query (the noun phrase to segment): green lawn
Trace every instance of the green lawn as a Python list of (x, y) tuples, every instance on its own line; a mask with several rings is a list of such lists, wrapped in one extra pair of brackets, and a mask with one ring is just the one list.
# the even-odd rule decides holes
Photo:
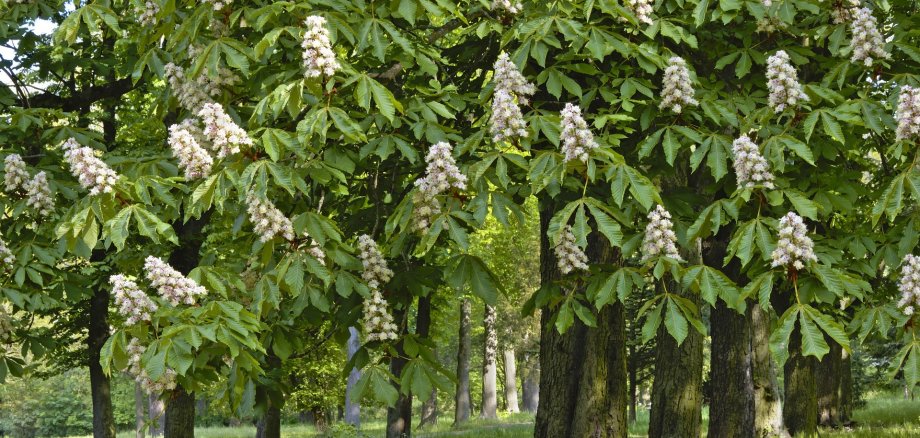
[[(868, 400), (866, 406), (854, 412), (853, 418), (857, 425), (853, 430), (826, 430), (821, 433), (821, 437), (844, 438), (903, 438), (920, 436), (920, 400), (908, 401), (895, 394), (876, 394)], [(532, 436), (533, 426), (533, 416), (526, 414), (502, 415), (498, 421), (473, 420), (454, 429), (447, 417), (437, 424), (415, 430), (413, 435), (420, 438), (523, 438)], [(196, 428), (196, 438), (252, 438), (255, 434), (255, 427), (208, 427)], [(283, 425), (282, 436), (286, 438), (343, 437), (354, 437), (356, 433), (345, 430), (324, 435), (308, 425)], [(648, 412), (643, 410), (638, 413), (637, 422), (630, 426), (630, 437), (644, 437), (648, 427)], [(357, 437), (383, 437), (384, 423), (378, 420), (366, 422)], [(134, 438), (133, 431), (118, 433), (118, 438)], [(703, 418), (704, 437), (708, 418), (708, 410), (704, 407)]]

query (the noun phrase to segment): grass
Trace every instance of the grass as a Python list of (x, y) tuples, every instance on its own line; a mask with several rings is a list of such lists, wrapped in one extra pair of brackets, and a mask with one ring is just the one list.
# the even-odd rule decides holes
[[(852, 430), (822, 430), (819, 436), (833, 438), (904, 438), (920, 436), (920, 400), (905, 400), (896, 393), (877, 393), (870, 396), (866, 406), (855, 411), (852, 417), (856, 425)], [(533, 433), (533, 417), (530, 413), (516, 414), (500, 414), (499, 420), (473, 420), (453, 428), (450, 419), (445, 417), (438, 423), (414, 430), (413, 435), (420, 438), (520, 438), (531, 437)], [(195, 438), (250, 438), (255, 436), (255, 428), (251, 426), (235, 427), (196, 427)], [(282, 425), (282, 438), (314, 438), (328, 436), (353, 437), (354, 433), (334, 435), (325, 435), (310, 425)], [(640, 410), (637, 414), (637, 421), (629, 426), (629, 437), (634, 438), (646, 437), (650, 413), (646, 410)], [(364, 422), (358, 437), (378, 437), (383, 435), (385, 425), (381, 420)], [(708, 409), (704, 406), (703, 417), (703, 437), (706, 431), (708, 419)], [(133, 431), (118, 433), (117, 438), (131, 438), (135, 436)]]

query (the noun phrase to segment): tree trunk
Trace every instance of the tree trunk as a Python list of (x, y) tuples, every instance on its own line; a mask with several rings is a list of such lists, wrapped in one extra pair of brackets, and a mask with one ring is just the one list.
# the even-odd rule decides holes
[(470, 367), (471, 345), (471, 304), (468, 298), (461, 299), (460, 312), (459, 345), (457, 356), (457, 387), (455, 397), (455, 408), (454, 425), (458, 424), (469, 420), (472, 411), (470, 392)]
[(847, 354), (839, 344), (828, 338), (830, 350), (820, 361), (816, 375), (818, 398), (818, 421), (821, 426), (834, 427), (839, 427), (847, 422), (846, 392), (850, 383), (850, 370)]
[(484, 307), (484, 336), (482, 378), (482, 400), (480, 418), (485, 419), (497, 419), (496, 365), (497, 353), (496, 313), (494, 307), (487, 304)]
[(272, 405), (270, 405), (259, 419), (256, 431), (256, 438), (280, 438), (281, 426), (281, 411), (279, 407)]
[(103, 371), (100, 362), (100, 352), (109, 335), (109, 326), (107, 321), (109, 300), (110, 299), (108, 291), (102, 288), (97, 288), (90, 299), (89, 312), (90, 321), (87, 342), (89, 357), (89, 366), (91, 386), (91, 395), (93, 410), (93, 432), (94, 438), (115, 438), (114, 414), (112, 405), (110, 379)]
[(841, 351), (842, 357), (841, 400), (841, 411), (840, 415), (842, 424), (847, 425), (851, 423), (853, 406), (854, 402), (853, 397), (853, 380), (851, 355), (844, 350)]
[(619, 302), (607, 305), (599, 311), (597, 328), (586, 330), (586, 349), (584, 357), (574, 420), (571, 425), (572, 436), (601, 438), (602, 437), (627, 436), (628, 432), (627, 412), (628, 396), (628, 383), (626, 377), (626, 334), (625, 307)]
[[(680, 346), (668, 332), (662, 323), (657, 334), (657, 347), (652, 394), (649, 430), (649, 438), (697, 437), (701, 434), (702, 392), (703, 336), (693, 328), (689, 328), (688, 335)], [(683, 288), (675, 282), (670, 282), (668, 287), (670, 291), (686, 298), (700, 306), (699, 295)], [(692, 262), (700, 257), (699, 248), (695, 248), (688, 258)]]
[(523, 411), (533, 413), (537, 412), (539, 403), (539, 382), (540, 378), (538, 365), (534, 364), (530, 364), (525, 359), (525, 364), (524, 375), (522, 379), (522, 397)]
[[(543, 309), (540, 353), (540, 392), (542, 396), (538, 408), (534, 432), (535, 438), (578, 437), (614, 437), (627, 436), (626, 408), (627, 404), (625, 313), (623, 305), (618, 302), (605, 307), (599, 311), (596, 328), (589, 329), (578, 319), (564, 335), (558, 333), (552, 322), (552, 310)], [(550, 284), (560, 277), (546, 232), (553, 210), (551, 205), (543, 204), (541, 210), (541, 284)], [(609, 247), (605, 238), (594, 232), (589, 238), (588, 258), (593, 263), (618, 263), (618, 254)]]
[[(345, 406), (344, 421), (356, 427), (360, 427), (360, 413), (361, 407), (360, 402), (351, 398), (351, 393), (354, 387), (360, 378), (361, 374), (359, 368), (353, 368), (350, 372), (347, 381), (345, 399)], [(360, 347), (360, 339), (358, 330), (354, 327), (349, 327), (349, 338), (347, 346), (347, 357), (349, 362)]]
[(148, 408), (149, 428), (151, 437), (156, 437), (164, 435), (165, 423), (165, 408), (164, 403), (157, 394), (150, 394), (148, 397)]
[(755, 437), (788, 437), (783, 421), (782, 402), (776, 376), (776, 369), (769, 344), (770, 330), (770, 322), (769, 315), (757, 304), (753, 304), (750, 310), (752, 337), (754, 399), (754, 407)]
[(429, 424), (436, 424), (438, 417), (437, 388), (433, 387), (427, 400), (422, 404), (419, 428)]
[[(411, 437), (412, 406), (413, 398), (411, 392), (405, 394), (401, 392), (395, 406), (388, 408), (387, 413), (387, 425), (386, 438), (392, 438)], [(418, 297), (416, 320), (416, 334), (423, 338), (429, 337), (431, 317), (431, 296)], [(407, 362), (401, 341), (397, 346), (399, 357), (391, 358), (390, 370), (393, 375), (399, 378)], [(402, 321), (405, 317), (405, 310), (396, 319)], [(400, 325), (405, 327), (405, 323)]]
[(817, 396), (817, 389), (815, 373), (818, 361), (812, 356), (805, 357), (802, 352), (801, 328), (797, 324), (791, 335), (788, 348), (789, 356), (784, 367), (785, 378), (784, 383), (785, 402), (783, 408), (783, 418), (789, 433), (794, 436), (801, 434), (805, 436), (814, 436), (817, 432), (817, 413), (818, 409)]
[(727, 437), (745, 437), (754, 436), (754, 394), (752, 372), (751, 332), (747, 316), (727, 307), (723, 301), (718, 301), (710, 316), (711, 338), (711, 364), (710, 381), (712, 385), (712, 395), (710, 403), (708, 436), (712, 438)]
[(503, 350), (505, 382), (504, 386), (505, 390), (506, 410), (510, 413), (516, 413), (520, 412), (518, 400), (516, 362), (516, 357), (514, 348), (510, 347)]
[(186, 391), (179, 385), (172, 393), (166, 405), (165, 422), (165, 428), (164, 432), (165, 438), (194, 438), (195, 402), (194, 395)]
[(145, 429), (146, 411), (145, 407), (147, 402), (145, 394), (139, 382), (135, 382), (135, 414), (136, 434), (136, 438), (145, 438)]

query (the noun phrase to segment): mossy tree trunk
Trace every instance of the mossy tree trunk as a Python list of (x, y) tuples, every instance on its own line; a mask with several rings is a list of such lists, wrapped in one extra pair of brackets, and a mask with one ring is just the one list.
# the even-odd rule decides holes
[[(599, 313), (596, 328), (588, 328), (578, 320), (562, 335), (551, 323), (552, 311), (543, 309), (541, 320), (542, 326), (540, 352), (540, 399), (536, 418), (534, 436), (538, 438), (579, 437), (613, 437), (628, 436), (626, 410), (628, 403), (626, 368), (625, 312), (621, 303), (615, 303), (604, 307)], [(541, 283), (547, 284), (558, 279), (559, 274), (546, 231), (553, 212), (552, 205), (543, 204), (541, 210)], [(605, 238), (593, 233), (589, 238), (588, 257), (591, 262), (615, 263), (619, 255), (610, 248)]]
[(797, 322), (796, 326), (791, 335), (788, 348), (789, 356), (784, 366), (784, 386), (785, 402), (783, 408), (784, 423), (791, 435), (815, 436), (817, 432), (818, 405), (817, 400), (817, 387), (815, 374), (818, 362), (814, 356), (804, 356), (802, 352), (802, 341), (800, 328)]
[(783, 421), (782, 398), (777, 381), (776, 368), (769, 345), (770, 329), (770, 315), (757, 304), (751, 306), (749, 313), (751, 321), (752, 337), (754, 401), (754, 409), (755, 437), (788, 437)]

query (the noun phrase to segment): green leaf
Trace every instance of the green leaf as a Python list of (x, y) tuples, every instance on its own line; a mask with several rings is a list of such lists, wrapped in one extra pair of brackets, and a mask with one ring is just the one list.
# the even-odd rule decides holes
[(689, 333), (689, 329), (687, 320), (675, 303), (669, 299), (668, 301), (665, 319), (665, 326), (668, 333), (674, 338), (678, 345), (681, 345)]
[(800, 332), (802, 339), (802, 352), (804, 356), (814, 356), (819, 360), (829, 352), (829, 348), (819, 327), (805, 312), (800, 312), (799, 323)]

